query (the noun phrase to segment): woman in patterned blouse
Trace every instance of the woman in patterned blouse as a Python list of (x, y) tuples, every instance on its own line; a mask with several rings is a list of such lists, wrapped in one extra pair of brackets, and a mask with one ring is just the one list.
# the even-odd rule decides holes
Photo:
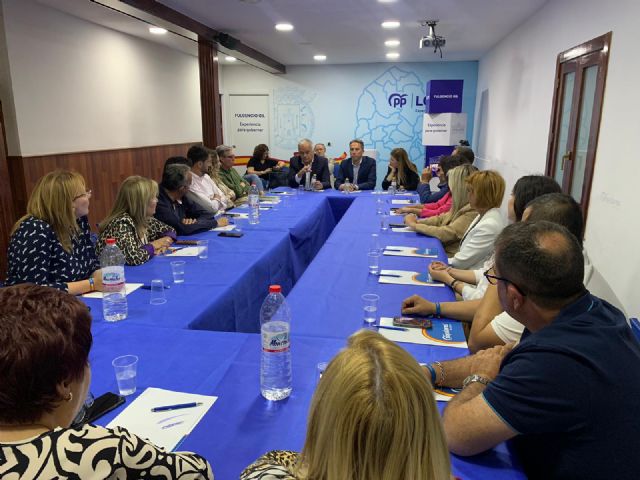
[(0, 478), (19, 478), (23, 480), (74, 479), (213, 479), (211, 468), (205, 459), (193, 453), (170, 453), (142, 439), (122, 428), (109, 429), (88, 424), (75, 428), (69, 426), (86, 399), (91, 377), (88, 358), (92, 342), (91, 319), (87, 306), (74, 297), (55, 289), (32, 285), (18, 285), (0, 290), (0, 310), (2, 314), (0, 325), (0, 343), (3, 347), (0, 357), (0, 383), (2, 390), (0, 397)]
[(139, 176), (130, 176), (123, 182), (117, 195), (114, 207), (106, 219), (102, 221), (99, 228), (100, 232), (97, 248), (99, 254), (104, 247), (108, 238), (114, 238), (118, 247), (123, 252), (127, 265), (141, 265), (157, 254), (164, 252), (176, 239), (176, 233), (174, 229), (153, 217), (158, 200), (158, 186), (155, 181)]
[(272, 450), (242, 472), (240, 480), (300, 480), (304, 479), (341, 480), (389, 479), (400, 480), (418, 479), (433, 480), (450, 480), (450, 460), (432, 388), (425, 373), (415, 360), (401, 347), (370, 330), (363, 330), (350, 337), (347, 347), (333, 359), (323, 374), (311, 403), (306, 439), (302, 453)]
[(82, 176), (78, 173), (64, 170), (56, 170), (46, 175), (39, 180), (31, 195), (27, 207), (27, 214), (17, 221), (13, 229), (8, 250), (8, 267), (7, 286), (22, 283), (32, 283), (49, 286), (76, 294), (102, 289), (102, 278), (91, 236), (88, 217), (91, 190), (87, 190)]

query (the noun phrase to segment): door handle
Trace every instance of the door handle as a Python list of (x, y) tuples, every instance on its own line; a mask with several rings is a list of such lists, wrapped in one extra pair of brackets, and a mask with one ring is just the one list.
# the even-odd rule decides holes
[(573, 151), (569, 150), (562, 156), (562, 159), (561, 170), (564, 170), (565, 165), (565, 161), (570, 160), (570, 159), (572, 152)]

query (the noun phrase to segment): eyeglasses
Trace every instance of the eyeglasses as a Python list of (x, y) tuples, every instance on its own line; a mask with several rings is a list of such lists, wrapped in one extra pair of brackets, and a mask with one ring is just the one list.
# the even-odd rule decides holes
[(73, 202), (74, 201), (82, 197), (86, 196), (87, 198), (91, 198), (92, 194), (92, 190), (89, 190), (73, 198)]
[(506, 283), (509, 283), (515, 287), (521, 295), (526, 296), (526, 293), (516, 284), (510, 280), (503, 277), (496, 276), (489, 273), (492, 269), (490, 269), (484, 272), (484, 276), (491, 285), (497, 285), (498, 281), (502, 281)]

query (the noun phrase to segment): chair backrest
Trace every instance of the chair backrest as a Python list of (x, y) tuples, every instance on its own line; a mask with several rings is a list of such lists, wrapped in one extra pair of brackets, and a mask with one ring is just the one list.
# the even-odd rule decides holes
[(631, 318), (630, 321), (630, 325), (633, 332), (636, 337), (637, 340), (640, 341), (640, 321), (636, 318)]

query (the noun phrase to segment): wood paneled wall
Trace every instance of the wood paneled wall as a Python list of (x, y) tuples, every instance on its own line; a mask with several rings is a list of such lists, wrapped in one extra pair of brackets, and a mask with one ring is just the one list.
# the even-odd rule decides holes
[(11, 184), (8, 163), (4, 122), (1, 102), (0, 105), (0, 280), (4, 280), (6, 276), (7, 260), (6, 253), (8, 246), (9, 233), (16, 219), (13, 207), (13, 202)]
[(25, 213), (27, 201), (37, 181), (45, 174), (57, 168), (75, 170), (83, 175), (87, 186), (93, 193), (91, 200), (89, 217), (92, 227), (106, 216), (113, 205), (119, 186), (126, 177), (133, 175), (140, 175), (160, 181), (165, 160), (172, 156), (185, 156), (189, 147), (197, 142), (110, 150), (47, 155), (28, 157), (9, 157), (9, 168), (14, 204), (14, 214), (17, 219)]

